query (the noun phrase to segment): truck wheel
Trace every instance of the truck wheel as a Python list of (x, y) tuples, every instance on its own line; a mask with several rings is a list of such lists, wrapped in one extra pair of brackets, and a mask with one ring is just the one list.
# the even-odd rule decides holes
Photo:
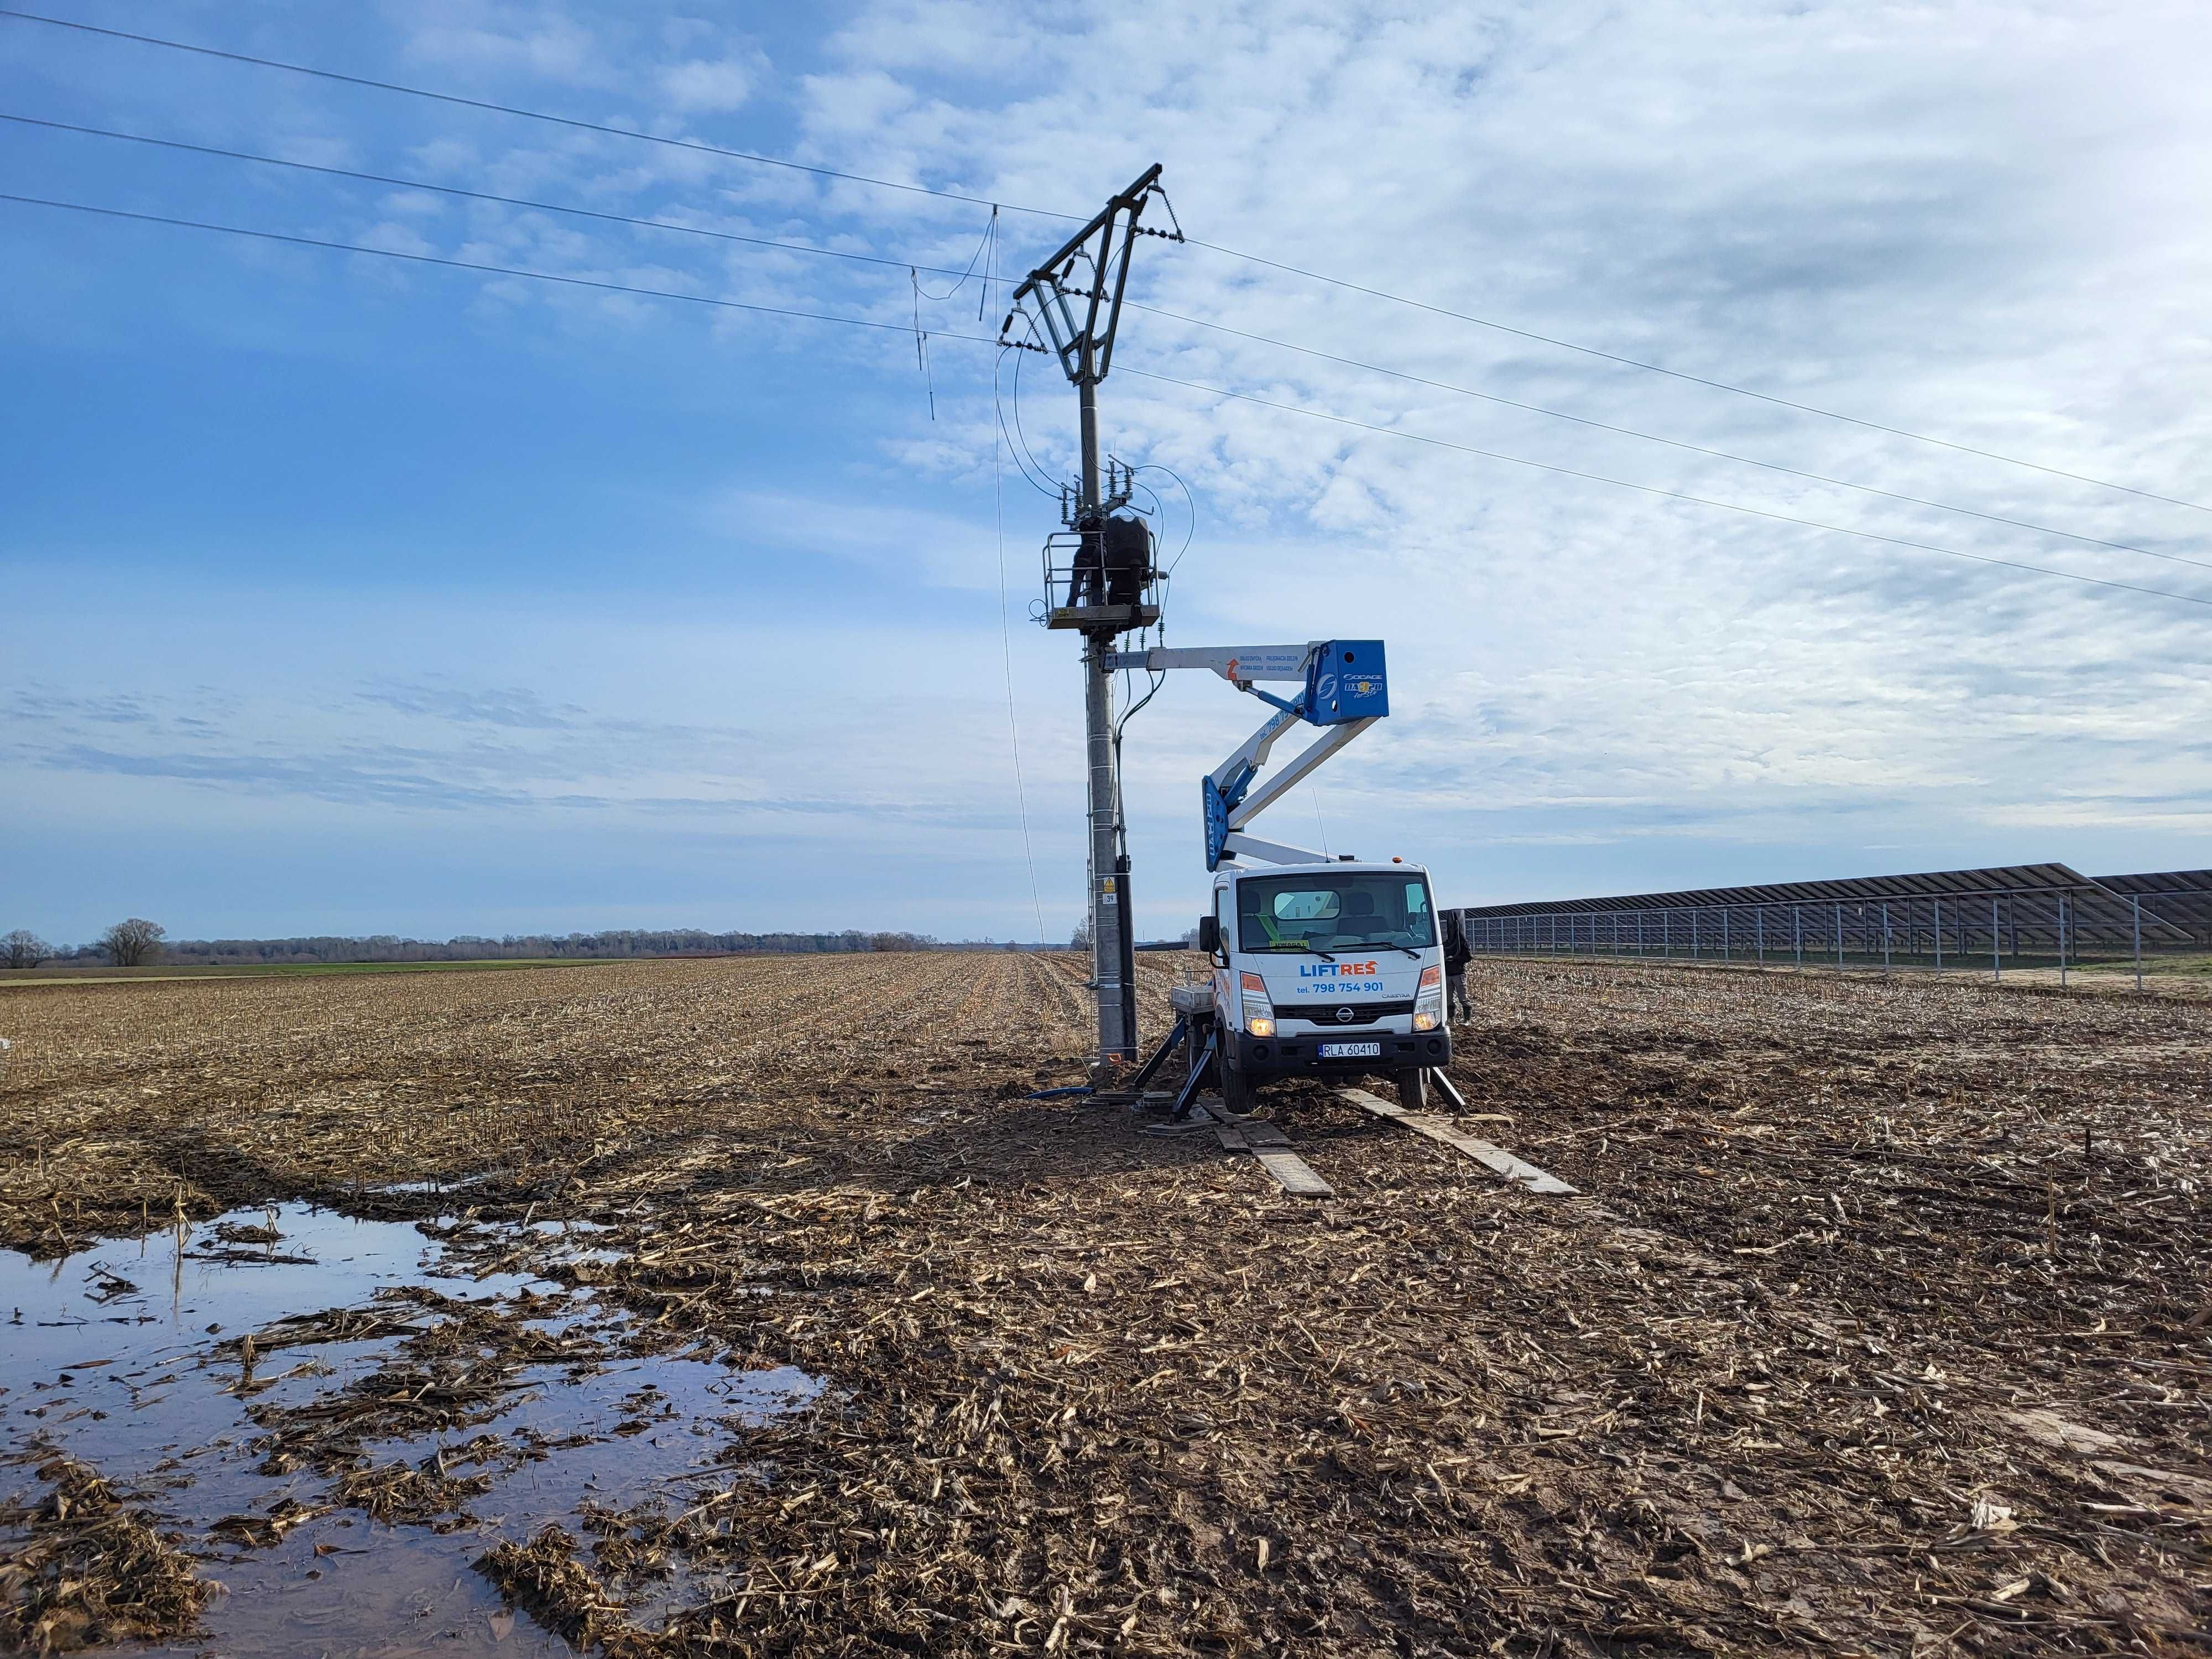
[(1425, 1070), (1418, 1068), (1399, 1073), (1395, 1078), (1401, 1103), (1408, 1109), (1423, 1111), (1425, 1108)]
[(1218, 1065), (1221, 1099), (1224, 1112), (1234, 1116), (1249, 1115), (1254, 1108), (1255, 1087), (1244, 1074), (1231, 1066), (1224, 1059)]

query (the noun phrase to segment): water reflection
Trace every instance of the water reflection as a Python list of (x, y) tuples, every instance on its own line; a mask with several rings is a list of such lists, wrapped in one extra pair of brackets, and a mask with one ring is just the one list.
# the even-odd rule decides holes
[[(517, 1271), (468, 1274), (413, 1223), (366, 1221), (295, 1204), (244, 1211), (44, 1264), (0, 1252), (0, 1494), (37, 1495), (33, 1449), (64, 1449), (137, 1496), (178, 1531), (202, 1574), (224, 1587), (207, 1609), (207, 1636), (228, 1656), (567, 1652), (567, 1643), (513, 1615), (471, 1564), (499, 1539), (526, 1540), (550, 1521), (571, 1524), (580, 1506), (620, 1510), (659, 1497), (680, 1504), (694, 1480), (730, 1479), (732, 1433), (813, 1398), (817, 1385), (796, 1370), (738, 1373), (695, 1358), (617, 1357), (623, 1320), (580, 1291)], [(343, 1407), (349, 1391), (392, 1363), (406, 1332), (488, 1308), (553, 1336), (592, 1335), (591, 1361), (519, 1365), (465, 1429), (362, 1439), (355, 1471), (423, 1470), (469, 1496), (428, 1523), (382, 1523), (343, 1502), (336, 1472), (271, 1456), (271, 1425)], [(588, 1231), (506, 1229), (544, 1261), (598, 1257)], [(339, 1308), (378, 1316), (313, 1323), (312, 1335), (256, 1347), (240, 1339)], [(206, 1652), (206, 1638), (147, 1651)]]

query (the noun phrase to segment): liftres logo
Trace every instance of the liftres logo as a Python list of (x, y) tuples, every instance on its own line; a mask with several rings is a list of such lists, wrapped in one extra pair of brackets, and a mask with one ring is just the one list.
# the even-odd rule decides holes
[(1375, 960), (1363, 963), (1337, 963), (1299, 965), (1298, 971), (1301, 979), (1327, 978), (1372, 975), (1378, 970), (1378, 963)]

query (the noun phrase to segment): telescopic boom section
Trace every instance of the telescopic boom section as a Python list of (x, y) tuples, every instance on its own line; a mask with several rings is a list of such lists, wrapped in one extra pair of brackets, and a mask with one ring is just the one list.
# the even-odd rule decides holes
[[(1243, 833), (1246, 826), (1389, 712), (1385, 647), (1381, 641), (1328, 641), (1304, 645), (1159, 649), (1112, 654), (1106, 659), (1109, 669), (1201, 669), (1214, 672), (1276, 710), (1251, 737), (1201, 781), (1207, 869), (1215, 870), (1226, 857), (1285, 864), (1324, 861), (1322, 854), (1256, 839)], [(1323, 735), (1255, 791), (1253, 785), (1282, 735), (1301, 722), (1322, 728)], [(1293, 681), (1303, 688), (1294, 698), (1279, 697), (1258, 688), (1260, 681)]]

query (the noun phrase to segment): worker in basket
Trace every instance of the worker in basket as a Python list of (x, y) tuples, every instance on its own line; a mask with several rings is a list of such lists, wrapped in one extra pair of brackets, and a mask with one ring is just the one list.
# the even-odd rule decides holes
[(1472, 953), (1468, 939), (1465, 916), (1455, 913), (1446, 913), (1444, 919), (1443, 957), (1449, 994), (1449, 1019), (1454, 1022), (1471, 1016), (1471, 1005), (1467, 988), (1467, 972)]
[(1108, 518), (1104, 528), (1103, 562), (1108, 604), (1118, 606), (1139, 605), (1152, 575), (1150, 530), (1139, 518)]
[(1075, 607), (1106, 605), (1129, 606), (1139, 604), (1152, 575), (1150, 533), (1141, 519), (1109, 516), (1098, 528), (1083, 530), (1081, 545), (1071, 575), (1068, 604)]

